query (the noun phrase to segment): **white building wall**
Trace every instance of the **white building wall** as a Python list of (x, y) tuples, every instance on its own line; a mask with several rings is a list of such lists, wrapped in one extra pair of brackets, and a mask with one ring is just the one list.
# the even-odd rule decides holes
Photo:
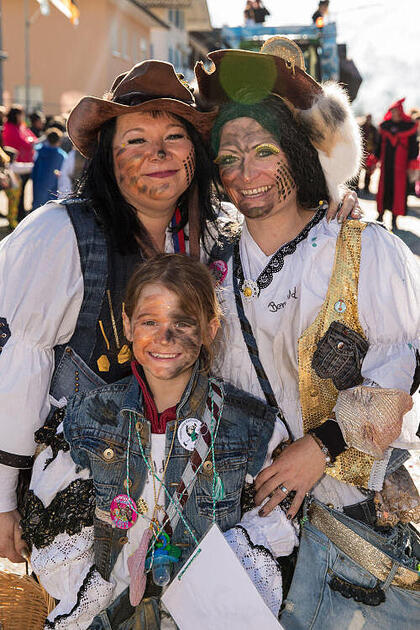
[(155, 14), (170, 26), (170, 31), (163, 31), (159, 29), (151, 28), (151, 48), (152, 56), (156, 59), (167, 61), (173, 64), (177, 72), (183, 73), (186, 79), (191, 80), (193, 73), (188, 67), (188, 60), (191, 51), (188, 42), (188, 35), (185, 28), (180, 28), (171, 22), (171, 16), (173, 22), (175, 15), (168, 9), (154, 9)]

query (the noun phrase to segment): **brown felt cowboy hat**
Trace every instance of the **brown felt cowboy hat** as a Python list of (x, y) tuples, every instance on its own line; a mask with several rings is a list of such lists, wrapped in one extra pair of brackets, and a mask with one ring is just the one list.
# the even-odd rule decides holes
[(203, 107), (212, 108), (230, 103), (239, 103), (252, 106), (261, 103), (266, 97), (273, 96), (281, 98), (305, 131), (316, 150), (324, 173), (331, 200), (336, 201), (340, 199), (340, 190), (343, 183), (351, 179), (359, 170), (361, 155), (360, 131), (351, 109), (347, 94), (339, 85), (333, 82), (321, 84), (314, 80), (305, 70), (303, 54), (298, 46), (292, 41), (284, 37), (276, 36), (266, 41), (260, 52), (230, 49), (211, 52), (208, 56), (213, 66), (208, 71), (202, 62), (196, 63), (195, 72), (199, 89), (200, 103)]
[(89, 96), (83, 97), (70, 113), (67, 124), (69, 137), (78, 150), (86, 157), (92, 157), (97, 146), (98, 134), (102, 125), (113, 117), (136, 112), (148, 112), (156, 110), (174, 114), (190, 122), (206, 142), (208, 140), (214, 118), (217, 114), (217, 109), (210, 111), (202, 112), (197, 109), (194, 97), (192, 93), (176, 73), (172, 64), (166, 62), (154, 60), (148, 60), (135, 65), (131, 70), (118, 76), (115, 80), (110, 91), (102, 98)]

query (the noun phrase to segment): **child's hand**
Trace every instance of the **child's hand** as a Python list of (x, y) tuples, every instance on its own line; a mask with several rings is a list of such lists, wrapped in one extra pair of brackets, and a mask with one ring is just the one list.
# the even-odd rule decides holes
[[(255, 485), (257, 492), (255, 499), (255, 504), (260, 505), (266, 497), (271, 497), (260, 511), (260, 516), (265, 516), (271, 512), (275, 506), (282, 502), (289, 492), (296, 491), (296, 495), (287, 514), (288, 518), (294, 518), (306, 494), (323, 475), (326, 464), (325, 456), (315, 441), (309, 434), (286, 447), (272, 465), (262, 471), (256, 478)], [(280, 490), (280, 485), (287, 489), (288, 493)]]

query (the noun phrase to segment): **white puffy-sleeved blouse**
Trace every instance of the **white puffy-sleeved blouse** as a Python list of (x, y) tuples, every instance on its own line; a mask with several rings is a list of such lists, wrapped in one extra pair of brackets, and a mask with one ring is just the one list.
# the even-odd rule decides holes
[[(261, 291), (260, 296), (244, 304), (245, 313), (251, 325), (258, 347), (261, 360), (277, 400), (295, 439), (303, 435), (301, 410), (299, 399), (297, 341), (315, 319), (325, 299), (333, 267), (337, 236), (341, 226), (335, 221), (328, 223), (325, 218), (307, 229), (286, 247), (290, 254), (280, 257), (283, 263), (278, 271), (273, 273), (271, 283)], [(362, 233), (362, 243), (358, 299), (359, 319), (370, 345), (362, 366), (362, 375), (366, 382), (385, 388), (396, 388), (409, 392), (412, 384), (415, 367), (415, 350), (420, 347), (420, 270), (417, 260), (402, 241), (377, 224), (369, 224)], [(264, 398), (244, 342), (236, 309), (232, 285), (232, 260), (230, 260), (221, 295), (226, 319), (224, 356), (217, 372), (234, 384), (258, 397)], [(314, 489), (314, 495), (321, 501), (340, 507), (357, 502), (365, 498), (357, 489), (325, 475)], [(240, 255), (245, 279), (256, 280), (272, 259), (260, 249), (244, 224), (240, 242)], [(405, 416), (401, 437), (392, 445), (404, 448), (419, 448), (420, 441), (415, 435), (418, 423), (415, 408)], [(374, 490), (381, 486), (386, 460), (376, 466)]]
[[(7, 237), (0, 243), (0, 318), (6, 321), (11, 334), (4, 344), (0, 356), (0, 450), (17, 455), (32, 456), (35, 449), (34, 432), (41, 427), (50, 409), (49, 389), (54, 367), (54, 346), (67, 343), (74, 333), (83, 298), (84, 286), (76, 237), (70, 218), (64, 206), (53, 202), (49, 203), (32, 213)], [(0, 513), (16, 508), (16, 489), (18, 470), (0, 463), (0, 477), (2, 481), (2, 492), (0, 496)], [(166, 231), (165, 252), (174, 252), (171, 231)]]

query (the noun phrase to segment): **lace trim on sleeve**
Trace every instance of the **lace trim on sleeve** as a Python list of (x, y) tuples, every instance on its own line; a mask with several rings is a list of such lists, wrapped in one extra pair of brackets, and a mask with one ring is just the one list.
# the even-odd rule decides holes
[(62, 432), (57, 433), (57, 428), (62, 422), (64, 418), (66, 410), (66, 407), (61, 407), (56, 410), (48, 421), (39, 429), (35, 433), (35, 442), (39, 444), (43, 444), (46, 446), (50, 446), (52, 451), (52, 456), (46, 460), (43, 471), (45, 470), (51, 462), (55, 460), (60, 450), (65, 452), (69, 450), (69, 445), (66, 441)]
[(83, 528), (92, 525), (95, 507), (95, 498), (92, 480), (75, 479), (63, 490), (58, 492), (47, 508), (31, 489), (27, 494), (23, 509), (23, 517), (21, 522), (22, 530), (22, 537), (29, 546), (35, 545), (38, 549), (50, 545), (58, 534), (66, 532), (70, 535), (81, 532)]
[(224, 535), (230, 546), (237, 556), (249, 577), (271, 611), (277, 618), (279, 613), (283, 595), (282, 590), (282, 576), (280, 567), (269, 551), (264, 546), (253, 543), (245, 528), (238, 525), (225, 532)]
[(69, 612), (57, 615), (51, 622), (48, 618), (45, 623), (44, 629), (52, 629), (57, 630), (72, 627), (83, 629), (88, 627), (91, 623), (96, 615), (108, 606), (114, 589), (114, 585), (104, 580), (99, 573), (93, 564), (87, 573), (77, 594), (76, 602)]

